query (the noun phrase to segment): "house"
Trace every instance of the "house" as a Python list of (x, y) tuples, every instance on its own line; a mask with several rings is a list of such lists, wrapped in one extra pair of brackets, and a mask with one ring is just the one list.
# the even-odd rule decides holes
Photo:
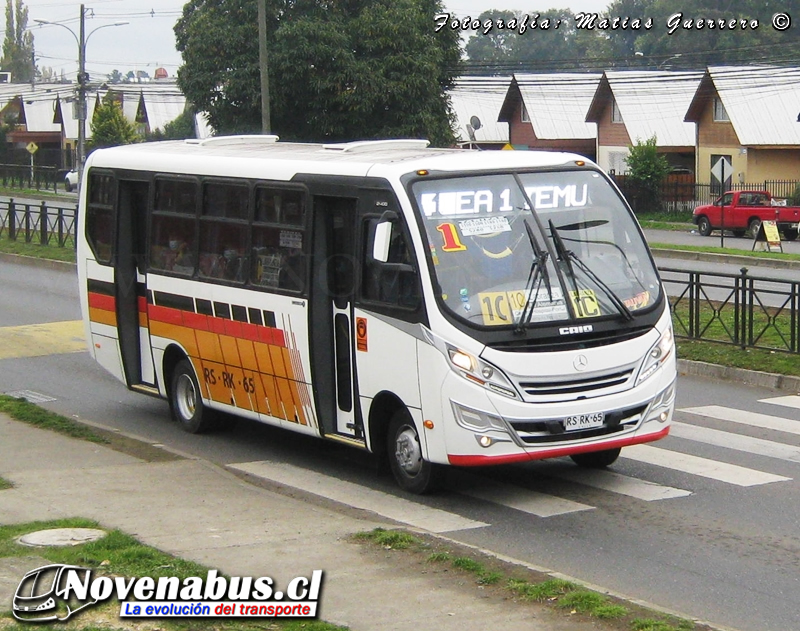
[(796, 180), (800, 178), (800, 68), (768, 66), (719, 66), (708, 68), (701, 80), (685, 115), (685, 120), (697, 124), (697, 147), (696, 170), (698, 181), (710, 181), (719, 190), (728, 188), (735, 184), (756, 183), (779, 180)]
[(596, 151), (597, 125), (586, 121), (586, 115), (602, 75), (594, 73), (548, 73), (544, 74), (514, 74), (500, 111), (499, 121), (509, 123), (509, 143), (516, 149), (531, 149), (575, 152), (595, 160)]
[(452, 110), (456, 119), (455, 130), (459, 146), (471, 148), (490, 149), (502, 149), (509, 141), (509, 127), (507, 123), (498, 121), (500, 111), (511, 80), (511, 76), (469, 76), (456, 79), (454, 86), (448, 93)]
[(628, 171), (627, 159), (630, 146), (655, 137), (658, 151), (666, 156), (676, 172), (693, 173), (695, 168), (695, 123), (684, 121), (685, 114), (702, 78), (702, 72), (644, 71), (605, 71), (600, 80), (586, 116), (587, 121), (597, 124), (597, 161), (599, 166), (610, 173), (623, 174)]

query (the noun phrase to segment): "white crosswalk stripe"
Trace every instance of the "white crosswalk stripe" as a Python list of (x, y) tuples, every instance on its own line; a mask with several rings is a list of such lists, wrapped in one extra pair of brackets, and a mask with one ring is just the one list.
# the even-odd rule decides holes
[(511, 508), (540, 517), (548, 517), (593, 509), (595, 507), (551, 495), (537, 492), (514, 485), (493, 481), (488, 479), (470, 475), (467, 479), (468, 486), (457, 491), (458, 493)]
[(287, 464), (267, 461), (230, 464), (229, 468), (295, 488), (354, 507), (370, 511), (387, 518), (419, 528), (438, 533), (484, 527), (486, 523), (468, 519), (456, 514), (424, 505), (306, 469)]
[(695, 456), (648, 445), (636, 445), (623, 449), (622, 457), (646, 463), (745, 487), (790, 480), (789, 478), (714, 460)]
[(794, 395), (789, 395), (787, 396), (776, 397), (758, 400), (759, 402), (777, 405), (791, 408), (800, 409), (800, 396)]
[(764, 429), (769, 429), (787, 433), (800, 435), (800, 421), (799, 421), (742, 410), (713, 405), (691, 408), (686, 408), (679, 411), (690, 413), (704, 417), (757, 427)]
[[(556, 477), (584, 485), (647, 501), (654, 501), (687, 496), (692, 494), (690, 491), (626, 476), (612, 471), (602, 470), (582, 470), (577, 469), (559, 472)], [(626, 450), (621, 453), (625, 454)]]
[(787, 461), (800, 462), (800, 447), (785, 444), (781, 443), (694, 425), (678, 422), (673, 422), (670, 435), (677, 437), (735, 450)]

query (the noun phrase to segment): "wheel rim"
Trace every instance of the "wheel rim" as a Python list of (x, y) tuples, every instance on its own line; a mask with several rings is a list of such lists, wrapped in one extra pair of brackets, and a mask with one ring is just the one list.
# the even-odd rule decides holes
[(194, 384), (189, 375), (183, 374), (179, 376), (176, 385), (176, 403), (181, 419), (190, 420), (195, 416), (197, 396)]
[(416, 430), (408, 426), (404, 426), (397, 434), (395, 444), (395, 459), (401, 470), (410, 476), (414, 476), (418, 474), (422, 467), (422, 455)]

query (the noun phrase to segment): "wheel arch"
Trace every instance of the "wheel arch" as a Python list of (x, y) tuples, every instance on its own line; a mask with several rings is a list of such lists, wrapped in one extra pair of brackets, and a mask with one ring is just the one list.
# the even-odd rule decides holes
[(162, 360), (162, 378), (168, 400), (171, 396), (172, 380), (172, 375), (177, 364), (184, 359), (188, 360), (194, 367), (194, 364), (186, 351), (178, 344), (172, 343), (165, 349)]
[[(407, 405), (394, 393), (390, 391), (382, 391), (374, 397), (370, 406), (368, 416), (368, 433), (369, 447), (372, 452), (381, 457), (385, 456), (389, 425), (393, 415), (398, 411), (405, 410), (413, 418)], [(425, 450), (424, 440), (422, 449)], [(417, 429), (421, 434), (421, 428)]]

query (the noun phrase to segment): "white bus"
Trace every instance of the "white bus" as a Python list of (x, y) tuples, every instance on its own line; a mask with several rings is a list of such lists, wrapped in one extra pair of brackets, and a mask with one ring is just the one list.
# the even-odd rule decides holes
[(401, 488), (423, 494), (438, 482), (445, 465), (478, 466), (569, 456), (580, 466), (601, 467), (611, 464), (625, 446), (657, 440), (668, 434), (675, 401), (676, 359), (668, 301), (638, 224), (616, 187), (596, 165), (577, 155), (549, 152), (430, 149), (424, 140), (391, 140), (322, 145), (281, 143), (273, 136), (242, 136), (131, 145), (95, 151), (88, 160), (80, 197), (78, 267), (87, 341), (95, 359), (131, 389), (168, 399), (176, 421), (190, 433), (217, 426), (225, 412), (386, 455)]

